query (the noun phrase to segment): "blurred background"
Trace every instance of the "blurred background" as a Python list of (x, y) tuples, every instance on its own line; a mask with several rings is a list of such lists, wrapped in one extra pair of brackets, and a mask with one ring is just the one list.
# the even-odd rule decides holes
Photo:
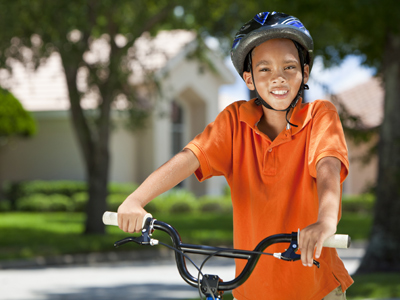
[[(0, 0), (0, 81), (0, 266), (4, 269), (11, 269), (18, 265), (46, 265), (61, 256), (111, 252), (114, 240), (125, 237), (117, 228), (105, 228), (100, 218), (105, 210), (116, 210), (121, 202), (154, 170), (178, 152), (227, 106), (234, 101), (251, 99), (250, 93), (230, 62), (229, 52), (234, 35), (244, 23), (260, 11), (279, 11), (298, 17), (313, 36), (316, 56), (304, 102), (320, 99), (328, 99), (337, 106), (344, 128), (350, 157), (350, 172), (343, 186), (342, 220), (337, 231), (350, 234), (359, 250), (357, 267), (353, 271), (357, 283), (349, 290), (349, 298), (400, 298), (400, 188), (400, 118), (396, 117), (400, 109), (400, 2), (393, 0), (342, 0), (331, 2), (310, 0), (234, 1), (207, 0), (179, 1), (75, 0), (71, 1), (17, 0)], [(229, 189), (224, 178), (213, 178), (201, 184), (192, 176), (171, 191), (152, 201), (146, 209), (159, 218), (169, 221), (181, 232), (184, 242), (232, 245), (232, 222)], [(218, 222), (218, 229), (211, 225)]]

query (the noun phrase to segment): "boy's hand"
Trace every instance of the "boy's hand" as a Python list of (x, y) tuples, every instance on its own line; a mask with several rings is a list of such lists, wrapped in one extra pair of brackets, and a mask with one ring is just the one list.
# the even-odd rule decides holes
[(324, 241), (329, 237), (336, 233), (336, 224), (332, 222), (317, 221), (319, 222), (314, 223), (303, 229), (300, 233), (299, 246), (301, 253), (301, 260), (304, 266), (313, 267), (313, 261), (314, 249), (315, 251), (315, 257), (317, 260), (320, 256), (322, 251)]
[(128, 197), (119, 207), (117, 213), (118, 211), (118, 225), (120, 229), (126, 232), (132, 233), (137, 232), (141, 232), (143, 219), (147, 212), (143, 208), (138, 201)]

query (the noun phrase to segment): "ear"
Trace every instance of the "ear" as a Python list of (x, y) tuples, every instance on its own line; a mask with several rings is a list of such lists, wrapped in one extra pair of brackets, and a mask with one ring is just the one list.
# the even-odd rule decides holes
[(307, 83), (309, 79), (310, 73), (309, 65), (307, 63), (304, 67), (304, 84), (306, 84)]
[(251, 72), (243, 72), (243, 78), (247, 86), (250, 90), (254, 90), (255, 89), (254, 86), (251, 74)]

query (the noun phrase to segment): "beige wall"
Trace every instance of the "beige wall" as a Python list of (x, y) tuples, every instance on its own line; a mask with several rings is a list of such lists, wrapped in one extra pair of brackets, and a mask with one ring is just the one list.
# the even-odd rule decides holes
[(376, 182), (377, 178), (378, 164), (378, 160), (375, 154), (368, 163), (364, 163), (362, 159), (368, 151), (372, 143), (376, 142), (374, 140), (367, 144), (363, 144), (357, 145), (352, 142), (351, 139), (347, 138), (347, 142), (349, 153), (349, 157), (350, 165), (349, 174), (344, 183), (344, 187), (343, 192), (346, 194), (359, 194), (367, 192)]
[[(21, 180), (58, 180), (62, 179), (73, 180), (85, 180), (86, 175), (82, 157), (67, 111), (57, 112), (47, 112), (33, 113), (39, 128), (37, 135), (29, 139), (17, 139), (1, 149), (0, 156), (0, 179), (16, 181)], [(121, 124), (117, 124), (111, 134), (111, 139), (110, 148), (111, 154), (110, 177), (111, 181), (127, 182), (135, 180), (136, 160), (135, 136)]]
[(38, 131), (37, 135), (29, 139), (14, 139), (7, 145), (0, 150), (0, 176), (1, 180), (26, 180), (41, 179), (45, 180), (60, 179), (68, 179), (83, 180), (85, 176), (83, 170), (82, 160), (70, 124), (66, 111), (58, 112), (43, 112), (34, 114), (38, 127)]

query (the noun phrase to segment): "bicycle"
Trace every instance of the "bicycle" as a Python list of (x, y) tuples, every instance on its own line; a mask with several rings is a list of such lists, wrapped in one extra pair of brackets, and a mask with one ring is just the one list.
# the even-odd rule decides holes
[[(295, 261), (300, 260), (300, 255), (296, 253), (298, 249), (298, 243), (299, 231), (288, 234), (278, 234), (267, 237), (260, 242), (252, 251), (227, 248), (188, 244), (182, 243), (181, 239), (177, 230), (167, 223), (154, 219), (151, 214), (146, 214), (143, 220), (141, 236), (135, 237), (128, 237), (119, 241), (115, 242), (114, 246), (117, 247), (129, 242), (134, 242), (141, 245), (147, 245), (154, 246), (159, 244), (167, 247), (175, 251), (175, 259), (179, 273), (183, 280), (191, 286), (199, 290), (200, 298), (203, 299), (203, 294), (208, 300), (223, 299), (223, 292), (232, 290), (244, 283), (251, 274), (257, 263), (261, 255), (269, 255), (285, 261)], [(207, 261), (214, 256), (248, 260), (241, 273), (232, 280), (224, 282), (218, 275), (208, 274), (203, 274), (201, 271)], [(348, 235), (336, 234), (329, 238), (324, 243), (324, 247), (347, 248), (350, 246), (351, 240)], [(171, 238), (173, 246), (161, 242), (151, 237), (155, 230), (159, 230), (168, 234)], [(111, 212), (105, 212), (103, 216), (103, 224), (110, 225), (118, 226), (118, 218), (117, 213)], [(268, 247), (277, 243), (286, 243), (290, 245), (283, 253), (268, 253), (263, 251)], [(199, 267), (187, 256), (187, 253), (204, 255), (208, 256)], [(197, 278), (192, 275), (187, 268), (185, 258), (189, 260), (196, 268), (199, 272)], [(320, 266), (319, 261), (313, 260), (314, 265), (319, 268)]]

